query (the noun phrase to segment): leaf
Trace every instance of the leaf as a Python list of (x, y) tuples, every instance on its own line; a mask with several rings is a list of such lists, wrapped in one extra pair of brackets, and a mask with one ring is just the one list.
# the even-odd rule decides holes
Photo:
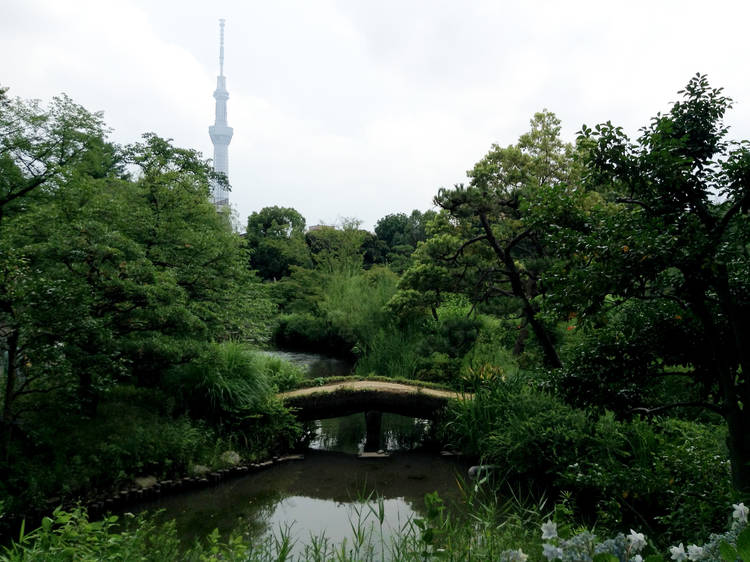
[(650, 555), (645, 558), (645, 562), (662, 562), (664, 561), (663, 557), (659, 554), (654, 554)]
[(610, 553), (603, 552), (596, 554), (593, 558), (593, 562), (619, 562), (618, 557)]
[(737, 551), (726, 541), (722, 541), (719, 546), (719, 550), (721, 555), (724, 562), (733, 562), (737, 559), (738, 555)]
[(739, 535), (737, 539), (737, 550), (740, 556), (743, 560), (750, 561), (750, 527), (746, 527)]

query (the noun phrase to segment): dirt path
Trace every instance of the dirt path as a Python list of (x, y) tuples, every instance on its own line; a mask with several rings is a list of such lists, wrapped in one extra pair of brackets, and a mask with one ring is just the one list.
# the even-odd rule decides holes
[(281, 399), (309, 396), (320, 393), (331, 393), (341, 390), (374, 390), (383, 391), (394, 394), (406, 395), (409, 394), (421, 394), (427, 396), (446, 399), (459, 399), (472, 396), (452, 391), (434, 389), (405, 384), (379, 381), (347, 381), (337, 383), (295, 390), (278, 394)]

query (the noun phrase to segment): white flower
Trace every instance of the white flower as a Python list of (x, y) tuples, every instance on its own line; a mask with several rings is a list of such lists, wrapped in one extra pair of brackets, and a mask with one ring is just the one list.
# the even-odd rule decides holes
[(687, 551), (688, 555), (688, 559), (692, 561), (697, 561), (702, 559), (704, 553), (703, 548), (696, 545), (692, 544), (688, 546)]
[(638, 533), (631, 528), (630, 533), (627, 538), (630, 549), (634, 552), (639, 552), (647, 544), (643, 533)]
[(546, 523), (542, 524), (541, 528), (542, 532), (542, 539), (544, 540), (549, 539), (553, 539), (558, 537), (557, 532), (557, 525), (552, 520), (548, 520)]
[(748, 523), (748, 507), (745, 506), (743, 502), (738, 504), (733, 504), (734, 511), (733, 512), (733, 518), (739, 522), (744, 523)]
[(631, 558), (631, 562), (643, 562), (643, 559), (641, 555), (639, 554), (637, 554)]
[(543, 554), (547, 560), (552, 561), (557, 559), (561, 559), (563, 555), (563, 551), (561, 548), (549, 543), (545, 543), (543, 546)]
[(529, 556), (520, 549), (517, 550), (512, 550), (508, 552), (509, 556), (509, 562), (526, 562)]
[(672, 555), (671, 559), (676, 561), (681, 562), (687, 559), (687, 556), (682, 542), (678, 546), (674, 546), (670, 547), (670, 551)]

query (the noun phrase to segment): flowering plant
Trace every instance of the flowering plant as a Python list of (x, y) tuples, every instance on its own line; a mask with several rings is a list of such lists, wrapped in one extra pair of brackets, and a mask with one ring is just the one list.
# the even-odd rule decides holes
[[(542, 554), (548, 562), (559, 561), (568, 562), (664, 562), (665, 558), (656, 553), (643, 557), (642, 553), (649, 544), (644, 534), (631, 529), (630, 534), (626, 536), (621, 533), (610, 539), (600, 540), (591, 531), (583, 531), (568, 539), (561, 538), (558, 534), (557, 524), (550, 519), (541, 525), (543, 545)], [(670, 547), (668, 560), (679, 562), (715, 561), (732, 562), (739, 560), (750, 560), (750, 528), (748, 524), (749, 508), (740, 503), (733, 505), (733, 522), (730, 530), (722, 534), (713, 534), (708, 542), (702, 546), (691, 544), (685, 547), (683, 543)], [(500, 559), (504, 561), (520, 562), (526, 559), (526, 555), (520, 550), (509, 550), (502, 553)]]

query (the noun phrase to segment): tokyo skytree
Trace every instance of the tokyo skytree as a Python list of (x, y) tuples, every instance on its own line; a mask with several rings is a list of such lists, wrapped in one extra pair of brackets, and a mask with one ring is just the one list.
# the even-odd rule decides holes
[[(233, 129), (227, 125), (227, 102), (229, 95), (226, 89), (226, 79), (223, 74), (224, 56), (224, 32), (225, 20), (220, 18), (220, 46), (219, 57), (220, 73), (217, 79), (217, 87), (213, 94), (216, 101), (215, 116), (215, 124), (209, 127), (209, 132), (214, 148), (213, 166), (215, 171), (224, 174), (228, 179), (228, 147), (233, 135)], [(227, 208), (229, 204), (229, 196), (227, 188), (215, 181), (212, 186), (212, 199), (218, 211)]]

